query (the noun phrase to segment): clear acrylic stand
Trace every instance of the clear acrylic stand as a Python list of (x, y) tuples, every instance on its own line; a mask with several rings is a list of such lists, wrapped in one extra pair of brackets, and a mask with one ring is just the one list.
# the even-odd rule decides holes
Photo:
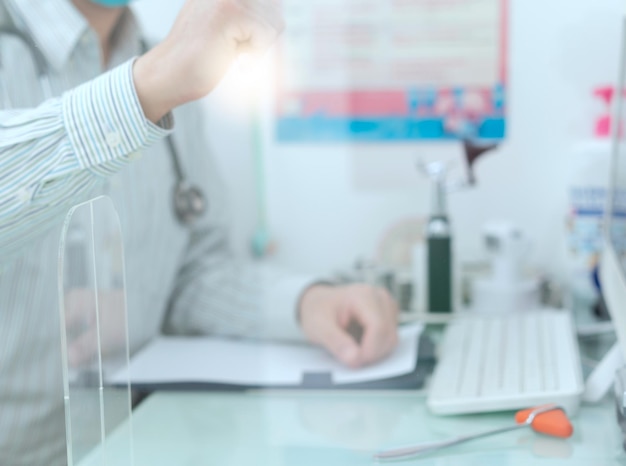
[(63, 359), (64, 398), (68, 465), (124, 466), (134, 464), (133, 452), (131, 395), (129, 382), (114, 387), (105, 385), (106, 376), (121, 371), (128, 374), (129, 357), (123, 243), (119, 219), (111, 199), (100, 197), (73, 208), (68, 214), (64, 225), (59, 252), (59, 287), (61, 334), (61, 348)]

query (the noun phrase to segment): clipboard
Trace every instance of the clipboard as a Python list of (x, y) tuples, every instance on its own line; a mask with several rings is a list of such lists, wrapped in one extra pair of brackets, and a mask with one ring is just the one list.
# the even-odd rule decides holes
[[(112, 386), (129, 378), (133, 389), (141, 392), (166, 391), (240, 391), (270, 389), (291, 390), (414, 390), (421, 389), (434, 367), (434, 346), (429, 337), (423, 334), (421, 326), (412, 325), (400, 328), (400, 342), (396, 351), (388, 359), (368, 368), (353, 370), (341, 366), (321, 349), (303, 345), (293, 345), (207, 338), (159, 338), (132, 357), (128, 373), (116, 373), (106, 381)], [(202, 352), (220, 352), (224, 365), (241, 364), (245, 367), (236, 368), (210, 365), (216, 360), (207, 360), (207, 367), (192, 367), (204, 358)], [(194, 359), (186, 365), (181, 360), (186, 357)], [(275, 366), (292, 364), (288, 368)], [(298, 363), (303, 365), (300, 369), (294, 368)], [(250, 359), (253, 352), (259, 356)], [(168, 350), (177, 354), (167, 354)], [(228, 358), (229, 350), (233, 354)]]

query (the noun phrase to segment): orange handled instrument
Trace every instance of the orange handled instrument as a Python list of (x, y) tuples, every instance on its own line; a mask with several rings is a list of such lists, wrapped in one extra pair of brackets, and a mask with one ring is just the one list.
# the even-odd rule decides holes
[(573, 432), (573, 428), (563, 409), (556, 405), (545, 405), (520, 411), (516, 413), (515, 418), (516, 424), (505, 428), (501, 428), (467, 436), (461, 436), (446, 440), (426, 443), (414, 446), (384, 451), (375, 454), (373, 458), (382, 460), (386, 459), (393, 460), (412, 457), (421, 454), (429, 453), (434, 451), (473, 440), (530, 426), (536, 432), (555, 437), (566, 438), (570, 437)]

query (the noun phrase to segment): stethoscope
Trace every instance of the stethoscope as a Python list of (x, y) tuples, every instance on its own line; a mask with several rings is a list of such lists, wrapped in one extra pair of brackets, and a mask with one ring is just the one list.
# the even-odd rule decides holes
[[(191, 225), (208, 211), (207, 201), (202, 190), (198, 187), (188, 182), (180, 162), (180, 159), (172, 135), (168, 135), (165, 140), (171, 159), (176, 179), (173, 194), (173, 206), (175, 214), (179, 222), (184, 225)], [(53, 97), (48, 64), (32, 39), (17, 28), (4, 26), (0, 26), (0, 35), (10, 36), (19, 40), (26, 46), (34, 62), (43, 97), (47, 100)], [(9, 103), (8, 92), (4, 85), (1, 90), (0, 100)], [(141, 44), (143, 53), (148, 50), (147, 44), (142, 39)], [(2, 80), (2, 64), (0, 56), (0, 85)]]

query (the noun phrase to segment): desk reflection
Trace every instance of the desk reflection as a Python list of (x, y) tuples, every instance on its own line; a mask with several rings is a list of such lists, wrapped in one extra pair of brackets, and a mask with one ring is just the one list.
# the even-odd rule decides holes
[[(374, 451), (511, 425), (513, 413), (505, 413), (447, 417), (433, 416), (427, 409), (424, 396), (399, 392), (373, 393), (315, 393), (293, 392), (214, 393), (160, 393), (152, 395), (137, 408), (133, 418), (136, 466), (156, 466), (216, 464), (222, 466), (252, 465), (257, 466), (350, 466), (379, 464), (371, 458)], [(538, 462), (547, 466), (577, 464), (620, 464), (624, 457), (619, 432), (608, 420), (614, 409), (610, 402), (596, 406), (585, 407), (574, 421), (575, 435), (566, 440), (548, 438), (527, 430), (516, 431), (462, 445), (427, 456), (392, 464), (427, 466), (470, 465), (526, 466)], [(111, 464), (118, 464), (115, 449), (106, 453)], [(90, 466), (96, 462), (83, 462), (80, 466)], [(123, 436), (125, 426), (114, 436)]]

